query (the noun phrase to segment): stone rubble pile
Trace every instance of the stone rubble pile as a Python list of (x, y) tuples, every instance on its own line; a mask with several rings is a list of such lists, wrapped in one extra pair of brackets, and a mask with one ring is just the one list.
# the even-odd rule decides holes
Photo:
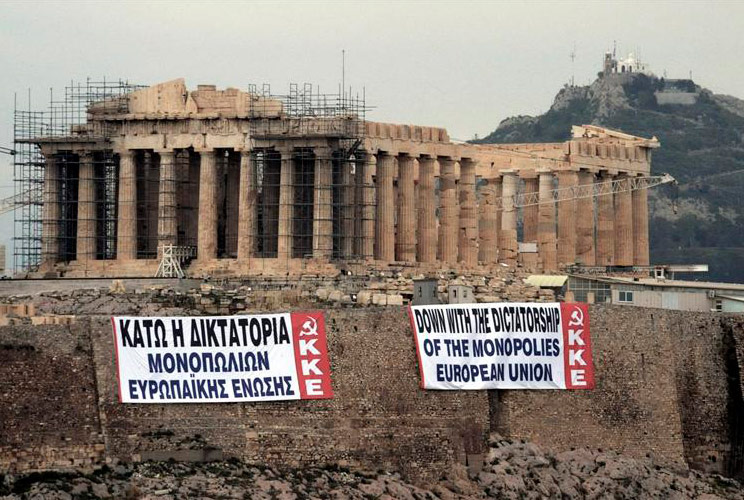
[(396, 473), (357, 471), (336, 467), (277, 470), (269, 467), (249, 465), (236, 460), (206, 463), (148, 462), (136, 464), (113, 464), (93, 472), (50, 472), (16, 476), (0, 476), (0, 500), (37, 498), (65, 500), (99, 498), (154, 499), (218, 498), (225, 499), (318, 499), (322, 498), (391, 499), (538, 498), (653, 498), (744, 499), (741, 483), (731, 479), (694, 472), (678, 472), (654, 465), (649, 461), (632, 459), (610, 452), (581, 449), (554, 454), (546, 452), (534, 444), (508, 440), (492, 435), (487, 463), (480, 472), (474, 472), (468, 477), (462, 468), (456, 467), (436, 484), (416, 486), (405, 481)]
[(548, 453), (535, 444), (504, 439), (495, 433), (490, 440), (490, 450), (486, 466), (474, 478), (487, 497), (508, 499), (541, 498), (693, 498), (712, 500), (718, 498), (743, 499), (744, 495), (741, 484), (734, 480), (714, 475), (706, 475), (695, 471), (679, 472), (655, 465), (651, 461), (628, 458), (611, 451), (579, 449), (557, 453)]
[[(448, 272), (439, 273), (433, 278), (437, 280), (437, 298), (440, 303), (448, 303), (448, 286), (464, 286), (472, 288), (475, 301), (482, 302), (522, 301), (529, 302), (535, 301), (547, 302), (556, 300), (553, 290), (536, 288), (523, 282), (527, 275), (513, 269), (505, 268), (499, 275), (474, 274), (464, 275)], [(368, 280), (362, 288), (353, 287), (341, 280), (331, 286), (323, 286), (316, 289), (315, 296), (319, 302), (346, 304), (355, 303), (362, 306), (373, 306), (388, 305), (397, 306), (407, 304), (413, 299), (414, 281), (432, 277), (423, 275), (379, 272), (368, 275)]]
[[(294, 279), (255, 279), (243, 281), (205, 282), (191, 287), (166, 283), (128, 290), (122, 280), (112, 280), (111, 287), (44, 292), (34, 295), (20, 295), (4, 297), (0, 306), (0, 324), (31, 321), (37, 324), (68, 324), (75, 321), (75, 316), (100, 315), (147, 315), (168, 314), (192, 315), (196, 314), (219, 315), (313, 307), (403, 306), (409, 304), (414, 294), (414, 281), (426, 277), (420, 274), (380, 271), (374, 271), (364, 276), (338, 274), (334, 277), (309, 275)], [(505, 268), (497, 274), (473, 273), (466, 275), (443, 271), (433, 276), (437, 281), (437, 297), (440, 303), (448, 303), (448, 286), (466, 286), (472, 289), (474, 300), (478, 302), (525, 301), (547, 302), (557, 300), (552, 290), (536, 288), (523, 282), (526, 275), (523, 271)]]

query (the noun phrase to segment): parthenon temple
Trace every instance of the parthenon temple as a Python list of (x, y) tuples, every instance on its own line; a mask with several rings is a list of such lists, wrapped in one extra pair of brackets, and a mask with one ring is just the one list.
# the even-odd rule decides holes
[[(43, 156), (43, 203), (41, 207), (39, 273), (67, 276), (154, 276), (166, 249), (177, 249), (189, 275), (241, 275), (371, 267), (418, 266), (424, 269), (458, 269), (505, 264), (552, 272), (568, 265), (605, 266), (649, 265), (647, 189), (615, 190), (598, 196), (554, 197), (556, 192), (575, 192), (614, 180), (618, 186), (650, 174), (651, 150), (659, 146), (658, 140), (641, 138), (595, 126), (574, 126), (569, 141), (555, 143), (483, 145), (451, 141), (444, 128), (371, 122), (366, 120), (363, 101), (357, 98), (328, 98), (307, 87), (295, 87), (288, 97), (280, 98), (254, 88), (245, 91), (202, 84), (190, 91), (181, 78), (92, 103), (87, 108), (84, 121), (65, 130), (27, 139)], [(531, 196), (533, 203), (516, 203)]]

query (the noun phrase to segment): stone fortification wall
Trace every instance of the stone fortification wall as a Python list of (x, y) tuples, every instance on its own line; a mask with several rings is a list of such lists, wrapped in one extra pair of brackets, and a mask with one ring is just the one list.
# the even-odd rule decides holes
[[(11, 470), (60, 468), (101, 463), (105, 459), (139, 460), (174, 457), (190, 459), (237, 456), (250, 462), (292, 466), (338, 464), (364, 468), (401, 470), (410, 478), (431, 479), (456, 463), (477, 465), (490, 429), (513, 438), (526, 438), (557, 452), (576, 447), (614, 450), (681, 468), (691, 467), (732, 474), (741, 473), (742, 435), (735, 424), (742, 418), (740, 366), (744, 366), (744, 325), (740, 317), (595, 305), (590, 308), (597, 386), (594, 391), (520, 391), (456, 392), (420, 391), (415, 350), (405, 309), (397, 307), (337, 308), (326, 311), (326, 318), (335, 400), (242, 404), (123, 405), (118, 403), (110, 323), (104, 318), (79, 319), (74, 325), (12, 325), (0, 328), (0, 468)], [(168, 314), (183, 313), (167, 308)]]
[(53, 325), (37, 326), (19, 324), (0, 327), (0, 471), (15, 471), (67, 467), (83, 467), (102, 463), (104, 450), (103, 439), (97, 407), (97, 390), (87, 327), (79, 325)]
[(250, 462), (297, 466), (310, 464), (319, 465), (340, 463), (363, 468), (400, 470), (412, 477), (432, 477), (457, 462), (465, 463), (467, 455), (482, 455), (489, 427), (488, 398), (485, 392), (424, 392), (418, 389), (418, 375), (407, 313), (402, 308), (393, 310), (327, 311), (326, 320), (334, 399), (328, 400), (242, 404), (121, 405), (117, 399), (114, 367), (111, 361), (112, 343), (110, 323), (94, 322), (92, 332), (102, 412), (106, 415), (107, 455), (125, 460), (138, 460), (152, 456), (152, 451), (196, 448), (218, 448), (226, 456), (238, 456)]
[[(740, 373), (744, 360), (740, 350), (738, 362), (731, 357), (735, 346), (740, 349), (744, 334), (744, 323), (740, 316), (595, 305), (591, 309), (591, 326), (597, 388), (591, 393), (577, 392), (514, 391), (491, 394), (492, 411), (499, 416), (494, 422), (494, 427), (510, 437), (529, 439), (556, 450), (580, 447), (610, 449), (638, 457), (648, 456), (672, 467), (688, 465), (696, 469), (730, 475), (741, 475), (743, 436), (736, 423), (742, 421)], [(738, 345), (732, 338), (739, 335)], [(579, 430), (571, 432), (556, 429)]]
[[(671, 333), (662, 327), (657, 328), (659, 319), (645, 309), (601, 306), (591, 306), (590, 322), (595, 368), (596, 389), (592, 392), (578, 391), (509, 391), (492, 395), (493, 404), (500, 417), (496, 423), (497, 429), (510, 437), (530, 439), (556, 450), (564, 450), (581, 446), (614, 450), (638, 457), (649, 456), (666, 464), (685, 466), (682, 425), (678, 405), (679, 400), (675, 376), (675, 346), (671, 339)], [(555, 429), (566, 429), (562, 433)]]

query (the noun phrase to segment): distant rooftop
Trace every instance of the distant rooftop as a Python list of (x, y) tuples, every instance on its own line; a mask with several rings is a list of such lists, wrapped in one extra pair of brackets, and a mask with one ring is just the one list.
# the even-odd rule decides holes
[(744, 292), (744, 284), (679, 280), (648, 278), (610, 277), (604, 276), (594, 276), (574, 275), (579, 278), (591, 279), (608, 283), (635, 285), (641, 285), (651, 287), (668, 288), (672, 287), (681, 288), (689, 288), (707, 290), (727, 290)]

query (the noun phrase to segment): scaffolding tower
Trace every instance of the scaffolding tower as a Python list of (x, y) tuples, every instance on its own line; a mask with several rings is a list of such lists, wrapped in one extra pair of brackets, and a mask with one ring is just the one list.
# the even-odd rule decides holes
[[(366, 131), (366, 114), (368, 110), (364, 88), (361, 93), (339, 87), (337, 93), (324, 93), (309, 83), (290, 83), (288, 94), (273, 94), (269, 85), (248, 85), (248, 92), (257, 97), (251, 110), (250, 133), (256, 173), (258, 224), (254, 252), (258, 257), (277, 257), (276, 230), (281, 205), (292, 204), (292, 258), (322, 257), (332, 259), (359, 259), (372, 256), (362, 243), (364, 221), (374, 221), (375, 190), (371, 175), (365, 176), (365, 172), (371, 168), (370, 153), (361, 149)], [(289, 173), (292, 195), (289, 199), (279, 199), (282, 161), (291, 163), (283, 172)], [(264, 144), (276, 144), (276, 138), (290, 143), (290, 151), (279, 152)], [(281, 103), (283, 120), (272, 120), (272, 107), (277, 102)], [(313, 148), (308, 143), (314, 139), (326, 139), (327, 147)], [(316, 175), (322, 175), (320, 182), (316, 182)]]
[[(170, 153), (143, 149), (131, 151), (131, 178), (121, 178), (122, 159), (111, 150), (110, 138), (121, 133), (124, 122), (106, 117), (129, 112), (129, 93), (144, 87), (121, 80), (96, 82), (89, 79), (81, 83), (71, 82), (60, 96), (51, 91), (47, 110), (33, 111), (15, 108), (15, 194), (24, 198), (17, 202), (14, 229), (14, 267), (17, 272), (36, 272), (43, 261), (42, 232), (55, 250), (55, 262), (79, 261), (77, 265), (117, 258), (117, 236), (120, 205), (118, 187), (125, 180), (137, 194), (133, 217), (137, 236), (131, 240), (135, 259), (154, 259), (162, 256), (161, 246), (171, 244), (196, 254), (201, 164), (199, 155), (193, 148), (177, 149)], [(375, 218), (374, 154), (361, 150), (366, 130), (366, 95), (339, 88), (337, 93), (324, 94), (309, 84), (290, 84), (288, 94), (272, 95), (270, 85), (249, 86), (252, 104), (248, 118), (254, 171), (251, 182), (256, 188), (256, 232), (253, 236), (250, 257), (269, 258), (279, 257), (279, 216), (291, 205), (291, 258), (317, 257), (349, 260), (373, 257), (372, 236), (364, 231)], [(214, 150), (216, 176), (217, 258), (237, 258), (241, 151), (229, 147)], [(53, 213), (46, 213), (44, 205), (45, 188), (56, 201)], [(50, 147), (55, 155), (45, 159), (41, 148)], [(281, 188), (281, 184), (289, 184), (291, 195)]]
[[(21, 109), (16, 96), (14, 108), (14, 148), (17, 153), (14, 158), (14, 193), (16, 197), (16, 209), (14, 213), (14, 256), (13, 267), (16, 272), (26, 272), (38, 270), (42, 255), (43, 199), (45, 168), (45, 161), (39, 145), (33, 141), (39, 138), (74, 141), (79, 140), (107, 140), (110, 132), (105, 125), (92, 130), (87, 120), (89, 107), (94, 103), (108, 112), (126, 112), (128, 104), (127, 94), (142, 87), (123, 80), (110, 80), (94, 81), (89, 78), (82, 82), (71, 82), (58, 97), (50, 88), (49, 106), (43, 111), (32, 110), (31, 94), (29, 90), (27, 109)], [(116, 166), (111, 153), (103, 153), (93, 156), (94, 185), (99, 194), (94, 212), (104, 229), (103, 234), (115, 235), (116, 213), (116, 193), (110, 189), (116, 183), (106, 182), (116, 175)], [(72, 219), (77, 218), (76, 195), (76, 176), (59, 176), (61, 203), (59, 219), (60, 248), (69, 252), (75, 245), (64, 240), (75, 240), (70, 232), (77, 222)], [(113, 258), (116, 242), (110, 237), (105, 237), (96, 242), (99, 254), (106, 258)], [(60, 166), (68, 174), (79, 169), (80, 159), (69, 155), (61, 159)]]

